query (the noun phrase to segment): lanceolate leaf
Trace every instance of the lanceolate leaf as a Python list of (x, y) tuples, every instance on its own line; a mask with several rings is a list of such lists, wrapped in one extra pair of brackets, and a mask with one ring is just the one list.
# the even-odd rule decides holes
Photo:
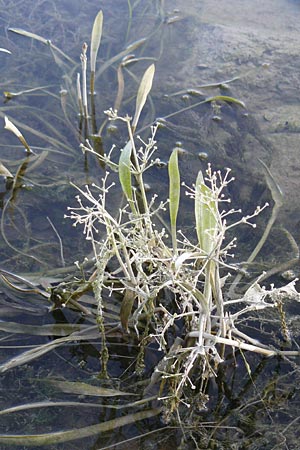
[(121, 153), (119, 161), (119, 177), (123, 192), (125, 195), (134, 213), (137, 213), (134, 205), (131, 178), (131, 158), (132, 146), (131, 141), (128, 141)]
[(136, 101), (136, 108), (134, 117), (132, 122), (132, 126), (133, 130), (135, 130), (142, 110), (144, 106), (152, 86), (153, 79), (155, 71), (155, 66), (153, 63), (152, 65), (148, 67), (143, 76), (138, 90)]
[(196, 181), (195, 194), (195, 211), (196, 229), (199, 246), (205, 253), (209, 254), (213, 247), (217, 229), (217, 203), (210, 188), (205, 184), (202, 173), (200, 170)]
[(95, 73), (96, 67), (96, 61), (102, 35), (103, 19), (103, 15), (102, 10), (100, 10), (97, 15), (94, 22), (92, 32), (91, 39), (90, 58), (91, 72)]
[(178, 164), (178, 151), (176, 147), (172, 153), (170, 157), (168, 166), (169, 178), (169, 205), (170, 217), (172, 240), (173, 250), (175, 253), (177, 249), (176, 232), (176, 225), (179, 206), (180, 194), (180, 176)]

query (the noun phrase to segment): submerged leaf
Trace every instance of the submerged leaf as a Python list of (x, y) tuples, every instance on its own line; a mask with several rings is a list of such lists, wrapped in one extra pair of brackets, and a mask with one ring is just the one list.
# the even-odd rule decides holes
[(152, 417), (159, 414), (161, 410), (159, 408), (146, 410), (120, 417), (97, 424), (82, 428), (75, 428), (70, 430), (37, 435), (0, 435), (0, 444), (23, 446), (36, 446), (51, 445), (84, 438), (102, 433), (122, 427), (132, 423)]
[(13, 357), (6, 362), (0, 365), (0, 374), (14, 367), (22, 365), (31, 361), (68, 342), (77, 341), (87, 340), (97, 338), (99, 338), (99, 332), (96, 326), (92, 326), (80, 332), (75, 332), (68, 336), (60, 338), (42, 345), (39, 345), (31, 349)]
[(242, 101), (230, 96), (217, 95), (206, 99), (205, 101), (207, 102), (216, 101), (222, 101), (236, 104), (244, 108), (245, 108), (245, 103), (243, 102)]
[(94, 22), (92, 32), (91, 38), (90, 57), (91, 72), (95, 73), (96, 67), (96, 61), (102, 35), (103, 19), (103, 14), (102, 10), (100, 10), (97, 15)]
[(43, 37), (34, 33), (18, 28), (8, 28), (8, 31), (10, 31), (23, 36), (31, 38), (51, 47), (56, 51), (59, 53), (66, 59), (73, 64), (77, 63), (74, 61), (67, 55), (64, 52), (54, 45), (52, 43), (50, 40)]
[(24, 90), (17, 92), (4, 91), (3, 93), (6, 100), (9, 100), (15, 98), (15, 97), (30, 93), (40, 90), (44, 90), (54, 85), (46, 85), (44, 86), (38, 87)]
[(73, 406), (71, 407), (78, 406), (79, 408), (86, 407), (90, 407), (103, 408), (103, 405), (100, 403), (74, 402), (76, 401), (61, 401), (57, 402), (49, 401), (41, 401), (43, 402), (38, 402), (23, 404), (11, 407), (0, 411), (0, 415), (10, 414), (13, 413), (22, 411), (26, 411), (30, 409), (43, 408), (54, 407), (58, 407), (65, 406), (63, 407)]
[(18, 28), (8, 28), (8, 31), (10, 31), (14, 33), (19, 34), (23, 36), (31, 38), (43, 43), (43, 44), (48, 45), (49, 45), (49, 40), (44, 38), (41, 36), (31, 32)]
[(16, 334), (24, 334), (40, 336), (67, 336), (76, 331), (81, 331), (89, 327), (87, 325), (71, 324), (53, 324), (35, 325), (21, 324), (14, 322), (8, 322), (0, 321), (0, 330), (3, 331)]
[(111, 389), (100, 387), (102, 386), (97, 386), (82, 382), (77, 382), (54, 380), (46, 380), (46, 382), (51, 384), (54, 387), (66, 393), (95, 396), (106, 397), (136, 395), (132, 393), (124, 392), (115, 389)]
[(110, 67), (117, 61), (121, 59), (125, 56), (132, 52), (147, 41), (146, 37), (139, 40), (134, 42), (128, 46), (122, 51), (108, 60), (104, 62), (101, 66), (97, 71), (96, 78), (97, 78), (106, 70)]
[(152, 86), (153, 79), (155, 71), (155, 65), (153, 64), (148, 67), (148, 68), (145, 72), (142, 78), (138, 91), (136, 101), (136, 108), (134, 117), (132, 123), (132, 129), (135, 130), (142, 110), (144, 106)]
[(273, 199), (275, 203), (279, 208), (283, 206), (284, 202), (284, 196), (280, 187), (274, 178), (270, 170), (266, 164), (265, 165), (264, 161), (259, 158), (258, 159), (258, 160), (263, 167), (267, 184), (271, 192), (272, 196)]
[(129, 289), (126, 289), (121, 305), (120, 314), (120, 318), (121, 324), (125, 332), (128, 332), (128, 321), (131, 314), (133, 304), (136, 296), (135, 292)]
[(114, 110), (119, 110), (121, 105), (124, 93), (124, 79), (122, 69), (122, 64), (119, 64), (117, 72), (118, 86), (118, 90), (114, 105)]
[(175, 253), (177, 250), (176, 229), (176, 225), (179, 206), (180, 194), (180, 176), (178, 164), (178, 150), (179, 149), (175, 148), (172, 153), (170, 157), (168, 165), (169, 179), (169, 206), (171, 229), (173, 250)]

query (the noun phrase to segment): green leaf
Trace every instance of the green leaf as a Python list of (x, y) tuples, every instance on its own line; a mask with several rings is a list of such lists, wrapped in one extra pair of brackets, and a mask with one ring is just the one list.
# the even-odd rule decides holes
[(142, 78), (138, 91), (136, 101), (136, 108), (134, 117), (132, 123), (132, 129), (135, 130), (142, 110), (144, 106), (152, 86), (153, 79), (155, 71), (155, 65), (153, 64), (148, 67), (148, 68), (145, 72)]
[(122, 188), (123, 192), (125, 195), (131, 207), (133, 212), (136, 213), (136, 209), (134, 204), (132, 187), (131, 178), (131, 160), (132, 144), (129, 140), (121, 152), (119, 163), (119, 178)]
[(213, 248), (218, 226), (217, 218), (218, 212), (217, 201), (214, 196), (212, 190), (205, 184), (201, 170), (199, 171), (196, 182), (195, 193), (195, 213), (196, 229), (199, 246), (206, 254), (210, 254)]
[(103, 14), (102, 10), (100, 10), (97, 15), (94, 21), (91, 38), (90, 58), (91, 72), (95, 73), (96, 67), (96, 61), (98, 52), (100, 45), (102, 35), (103, 19)]
[(222, 101), (236, 104), (244, 108), (245, 108), (245, 103), (243, 102), (242, 101), (230, 96), (217, 95), (217, 96), (210, 97), (205, 100), (205, 102), (218, 101)]
[(176, 229), (176, 225), (179, 206), (180, 194), (180, 174), (178, 164), (178, 150), (179, 149), (175, 148), (172, 153), (170, 157), (168, 165), (169, 181), (169, 206), (171, 229), (173, 250), (175, 253), (177, 250)]

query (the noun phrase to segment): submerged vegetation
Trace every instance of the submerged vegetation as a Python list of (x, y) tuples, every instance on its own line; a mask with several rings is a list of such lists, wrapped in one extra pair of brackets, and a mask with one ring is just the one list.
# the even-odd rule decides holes
[[(218, 383), (219, 395), (228, 389), (232, 371), (242, 371), (247, 380), (239, 395), (247, 395), (247, 383), (254, 384), (255, 372), (251, 368), (252, 354), (278, 358), (298, 372), (294, 359), (300, 354), (293, 341), (285, 315), (285, 301), (300, 300), (295, 287), (296, 279), (278, 287), (261, 284), (276, 271), (264, 272), (247, 282), (246, 268), (252, 264), (266, 241), (283, 201), (282, 194), (265, 162), (261, 162), (274, 205), (264, 233), (245, 264), (237, 263), (234, 254), (238, 245), (235, 228), (243, 226), (255, 227), (255, 219), (269, 206), (266, 202), (247, 215), (231, 206), (230, 185), (235, 182), (230, 169), (215, 170), (210, 163), (199, 173), (191, 186), (181, 182), (180, 157), (184, 150), (178, 143), (168, 158), (168, 194), (164, 196), (148, 192), (147, 174), (164, 163), (160, 158), (159, 130), (178, 110), (156, 120), (145, 113), (146, 105), (152, 103), (151, 91), (155, 73), (155, 63), (145, 56), (137, 57), (131, 53), (144, 44), (145, 40), (136, 41), (96, 68), (103, 28), (103, 14), (100, 10), (94, 21), (90, 45), (83, 43), (80, 60), (80, 73), (76, 62), (50, 41), (36, 34), (15, 27), (9, 30), (48, 46), (56, 64), (64, 72), (64, 84), (59, 95), (65, 122), (84, 154), (85, 182), (68, 182), (68, 188), (77, 193), (77, 204), (69, 207), (65, 219), (82, 228), (89, 247), (81, 261), (69, 268), (65, 263), (63, 242), (53, 222), (47, 217), (49, 226), (59, 241), (61, 268), (53, 275), (40, 256), (45, 248), (39, 240), (20, 249), (7, 234), (7, 220), (16, 213), (26, 222), (16, 200), (29, 172), (40, 166), (52, 151), (54, 156), (72, 155), (72, 168), (80, 161), (76, 148), (49, 121), (45, 132), (30, 130), (32, 135), (49, 143), (49, 149), (41, 151), (37, 146), (32, 146), (26, 136), (26, 124), (7, 117), (7, 109), (0, 112), (5, 118), (5, 128), (18, 138), (27, 153), (13, 176), (4, 166), (1, 173), (7, 183), (8, 198), (4, 202), (1, 223), (2, 240), (19, 256), (31, 261), (30, 271), (38, 265), (46, 267), (43, 274), (20, 275), (2, 267), (0, 272), (4, 288), (21, 312), (27, 297), (30, 304), (25, 307), (26, 313), (45, 315), (67, 310), (73, 319), (69, 323), (47, 324), (42, 326), (4, 322), (0, 324), (1, 331), (54, 337), (49, 342), (34, 346), (0, 364), (0, 372), (6, 374), (22, 365), (30, 372), (30, 364), (38, 358), (70, 343), (92, 343), (98, 366), (88, 369), (93, 381), (71, 381), (55, 379), (42, 371), (39, 381), (47, 392), (52, 389), (74, 395), (110, 398), (110, 403), (95, 403), (72, 401), (40, 401), (3, 409), (0, 415), (52, 407), (100, 408), (115, 412), (98, 424), (69, 430), (37, 434), (0, 434), (0, 443), (5, 445), (48, 446), (93, 436), (132, 424), (136, 427), (134, 434), (147, 437), (156, 431), (178, 429), (177, 442), (180, 448), (215, 448), (216, 440), (229, 411), (215, 423), (206, 424), (202, 418), (212, 406)], [(96, 112), (101, 94), (96, 93), (98, 78), (110, 67), (115, 69), (117, 81), (115, 100), (103, 117)], [(181, 112), (202, 105), (211, 105), (214, 120), (218, 122), (220, 105), (226, 103), (236, 108), (244, 108), (244, 103), (234, 97), (218, 94), (204, 97), (198, 102), (184, 107)], [(264, 329), (264, 320), (280, 324), (280, 332), (273, 341)], [(49, 87), (43, 86), (4, 94), (7, 101)], [(126, 98), (124, 72), (134, 78), (137, 92)], [(160, 418), (148, 433), (143, 433), (137, 423), (155, 416)], [(187, 202), (193, 212), (191, 229), (181, 219)], [(131, 72), (131, 64), (146, 61), (146, 68), (140, 77)], [(288, 269), (298, 258), (297, 247), (292, 237), (287, 236), (297, 255), (280, 268)], [(79, 113), (78, 131), (69, 116), (70, 105)], [(132, 118), (125, 111), (132, 97), (136, 103)], [(258, 396), (262, 407), (268, 409), (267, 391)], [(242, 434), (243, 424), (233, 426), (237, 440)], [(95, 165), (96, 179), (90, 182), (88, 172)], [(242, 417), (242, 398), (234, 410)], [(130, 434), (119, 443), (128, 444), (134, 437)], [(223, 406), (221, 399), (216, 408), (216, 417)], [(116, 143), (107, 151), (115, 135)], [(83, 356), (82, 368), (87, 364)]]

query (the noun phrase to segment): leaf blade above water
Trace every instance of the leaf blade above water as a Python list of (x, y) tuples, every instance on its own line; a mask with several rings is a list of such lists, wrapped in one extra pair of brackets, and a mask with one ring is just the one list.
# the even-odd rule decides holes
[(129, 140), (123, 149), (122, 149), (119, 160), (119, 178), (122, 189), (125, 196), (130, 205), (132, 210), (136, 215), (136, 209), (134, 204), (132, 184), (131, 177), (131, 162), (132, 144)]
[(150, 91), (152, 87), (153, 80), (155, 71), (155, 65), (151, 64), (147, 69), (144, 74), (141, 81), (138, 91), (136, 101), (136, 105), (135, 114), (132, 123), (132, 127), (133, 131), (135, 130), (141, 113), (143, 108), (145, 104)]
[(201, 171), (199, 171), (196, 182), (195, 191), (195, 201), (194, 208), (195, 212), (196, 230), (199, 246), (207, 255), (211, 253), (214, 242), (214, 238), (217, 228), (217, 205), (210, 188), (206, 185)]
[(100, 10), (97, 15), (94, 21), (91, 38), (90, 55), (90, 60), (91, 72), (95, 73), (96, 67), (96, 62), (97, 56), (101, 41), (103, 24), (103, 14), (102, 10)]
[(169, 179), (169, 209), (171, 229), (172, 241), (173, 251), (175, 254), (177, 250), (176, 229), (177, 217), (178, 213), (180, 197), (180, 174), (178, 164), (178, 151), (176, 147), (172, 153), (169, 159), (168, 167)]

